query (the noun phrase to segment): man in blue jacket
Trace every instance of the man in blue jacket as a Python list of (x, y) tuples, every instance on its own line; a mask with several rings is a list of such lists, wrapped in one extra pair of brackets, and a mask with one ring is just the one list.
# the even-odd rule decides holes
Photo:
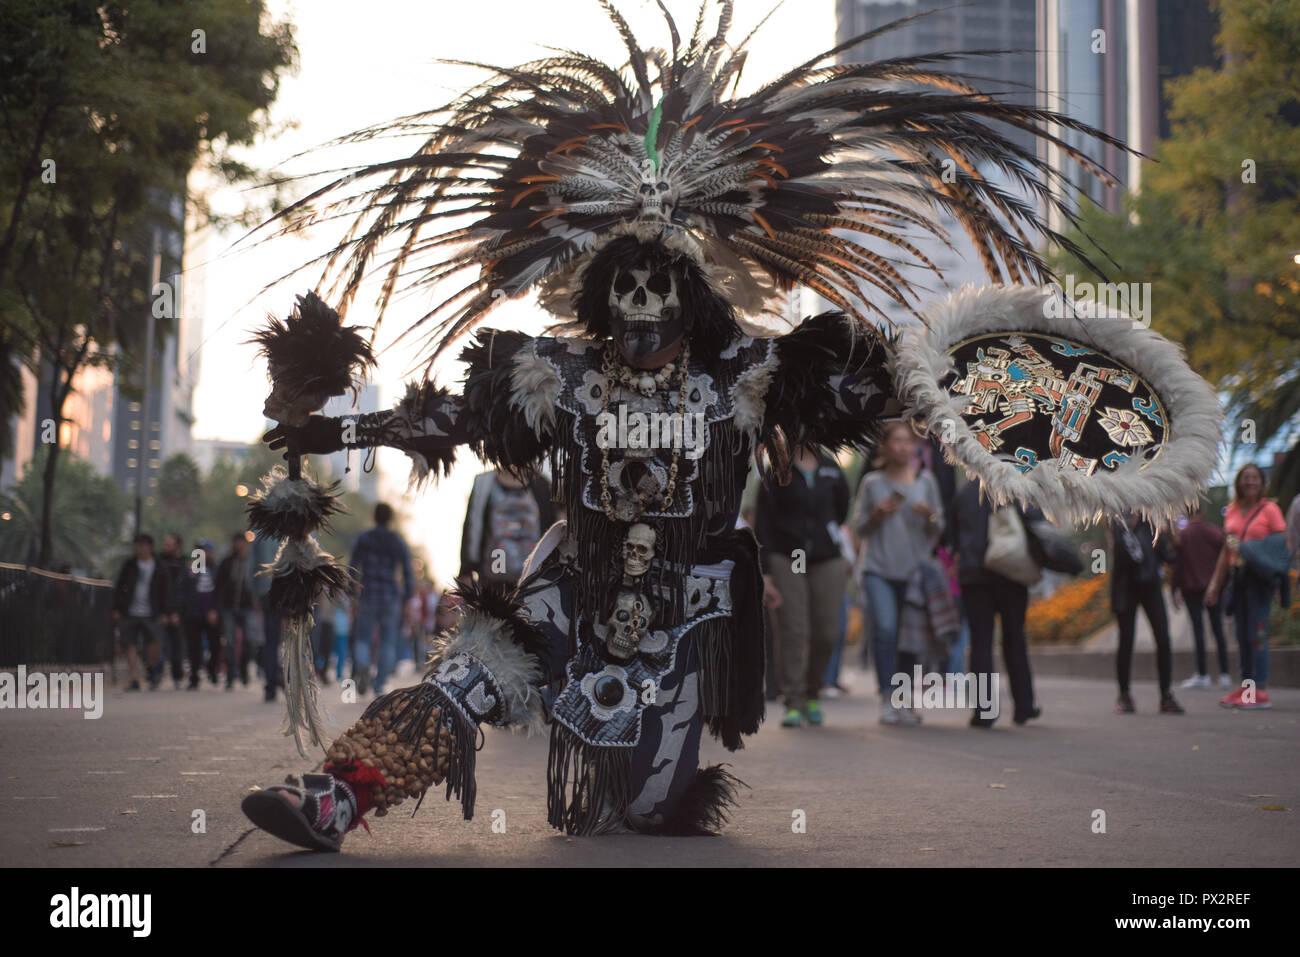
[[(385, 682), (395, 665), (401, 612), (414, 591), (414, 580), (409, 551), (400, 535), (388, 527), (393, 517), (392, 507), (380, 502), (374, 509), (375, 527), (361, 534), (354, 546), (350, 563), (361, 585), (357, 603), (354, 660), (354, 675), (359, 693), (364, 694), (368, 691), (370, 672), (371, 638), (376, 625), (381, 633), (374, 691), (377, 696), (382, 694)], [(399, 569), (403, 582), (398, 585)]]

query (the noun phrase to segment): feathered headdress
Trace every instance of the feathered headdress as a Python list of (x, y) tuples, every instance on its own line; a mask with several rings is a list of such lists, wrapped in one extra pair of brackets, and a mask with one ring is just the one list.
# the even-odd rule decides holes
[[(773, 290), (802, 283), (869, 328), (868, 314), (885, 315), (870, 300), (878, 294), (911, 310), (918, 301), (906, 265), (939, 270), (907, 237), (913, 229), (945, 238), (934, 213), (949, 213), (971, 237), (991, 278), (1036, 284), (1050, 274), (1030, 235), (1080, 251), (1041, 222), (1034, 205), (987, 180), (979, 170), (991, 164), (1035, 198), (1074, 220), (1056, 185), (1068, 187), (1061, 175), (1008, 135), (1018, 128), (1049, 141), (1085, 169), (1109, 182), (1106, 172), (1051, 130), (1078, 131), (1124, 149), (1123, 144), (1064, 115), (980, 93), (960, 75), (937, 72), (936, 67), (966, 54), (946, 53), (837, 65), (834, 56), (915, 17), (855, 37), (790, 70), (748, 96), (733, 98), (746, 56), (745, 45), (726, 42), (734, 4), (724, 1), (714, 30), (704, 30), (705, 2), (685, 43), (661, 0), (669, 49), (643, 49), (613, 4), (600, 0), (630, 54), (623, 72), (581, 53), (563, 50), (516, 68), (493, 68), (491, 77), (445, 107), (357, 132), (339, 142), (355, 142), (383, 135), (426, 134), (424, 143), (407, 158), (356, 168), (311, 193), (280, 215), (302, 215), (324, 199), (324, 214), (357, 216), (344, 242), (323, 257), (333, 299), (344, 309), (372, 268), (387, 272), (377, 304), (380, 316), (406, 276), (411, 288), (459, 278), (460, 286), (415, 323), (429, 328), (434, 355), (477, 323), (499, 301), (540, 287), (550, 305), (575, 292), (573, 280), (601, 243), (626, 232), (690, 251), (734, 304), (751, 311)], [(338, 192), (353, 182), (373, 184), (338, 199)], [(398, 244), (390, 259), (375, 261), (392, 240)]]

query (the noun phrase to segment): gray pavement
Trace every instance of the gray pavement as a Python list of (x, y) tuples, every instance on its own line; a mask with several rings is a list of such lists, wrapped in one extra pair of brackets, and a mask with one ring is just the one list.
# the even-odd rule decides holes
[[(927, 711), (919, 728), (880, 726), (869, 674), (848, 672), (857, 694), (827, 702), (824, 728), (781, 729), (775, 707), (758, 735), (735, 755), (706, 740), (703, 759), (728, 762), (751, 787), (721, 838), (680, 839), (631, 836), (568, 839), (545, 824), (545, 741), (489, 730), (479, 761), (477, 814), (472, 822), (461, 819), (458, 805), (431, 793), (413, 818), (407, 805), (348, 837), (341, 855), (302, 852), (251, 828), (238, 807), (249, 787), (278, 783), (286, 773), (309, 769), (278, 730), (283, 706), (265, 704), (258, 689), (109, 693), (102, 719), (89, 721), (74, 711), (0, 710), (0, 866), (226, 867), (531, 865), (1208, 866), (1293, 866), (1300, 862), (1300, 690), (1277, 688), (1269, 712), (1226, 712), (1214, 691), (1180, 693), (1187, 716), (1160, 716), (1155, 686), (1135, 684), (1138, 715), (1112, 715), (1113, 687), (1108, 681), (1043, 677), (1037, 685), (1044, 718), (1021, 729), (1004, 720), (990, 732), (968, 729), (966, 712)], [(332, 687), (330, 713), (341, 726), (351, 721), (365, 704), (341, 705)], [(1094, 833), (1096, 811), (1105, 811), (1105, 833)], [(204, 812), (205, 830), (195, 832), (195, 810)], [(807, 825), (804, 834), (793, 830), (798, 811)]]

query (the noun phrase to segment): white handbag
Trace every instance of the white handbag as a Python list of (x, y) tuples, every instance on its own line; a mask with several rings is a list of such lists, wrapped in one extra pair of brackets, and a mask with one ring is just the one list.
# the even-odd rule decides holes
[(998, 508), (991, 512), (988, 523), (987, 546), (984, 561), (985, 568), (1022, 585), (1030, 586), (1038, 582), (1042, 576), (1042, 570), (1031, 554), (1025, 529), (1018, 513), (1015, 508)]

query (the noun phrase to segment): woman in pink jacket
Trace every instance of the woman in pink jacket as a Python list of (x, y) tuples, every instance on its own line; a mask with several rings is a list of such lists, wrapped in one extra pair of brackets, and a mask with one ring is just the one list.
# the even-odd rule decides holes
[[(1239, 553), (1240, 542), (1263, 539), (1270, 534), (1285, 531), (1285, 519), (1277, 504), (1263, 497), (1264, 475), (1257, 465), (1247, 464), (1240, 469), (1234, 481), (1235, 496), (1225, 512), (1224, 528), (1227, 538), (1205, 598), (1206, 605), (1215, 606), (1231, 571), (1232, 601), (1241, 665), (1243, 684), (1220, 701), (1223, 707), (1249, 709), (1271, 707), (1267, 692), (1269, 657), (1268, 621), (1274, 585), (1249, 573)], [(1246, 680), (1254, 680), (1255, 695), (1247, 694)]]

